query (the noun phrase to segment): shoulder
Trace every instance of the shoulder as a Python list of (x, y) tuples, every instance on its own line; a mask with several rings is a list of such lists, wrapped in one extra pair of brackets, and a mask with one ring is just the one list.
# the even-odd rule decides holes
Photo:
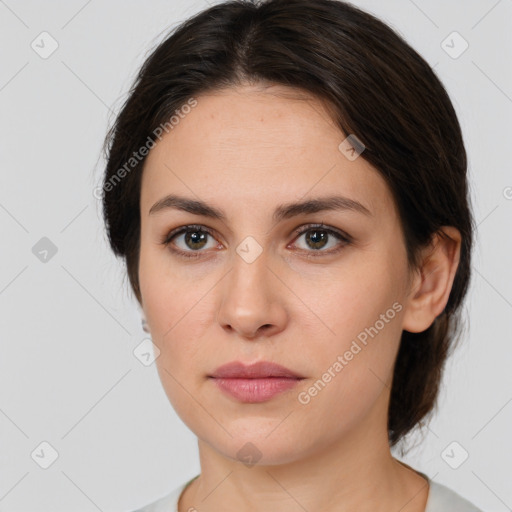
[(483, 511), (454, 491), (447, 487), (439, 483), (433, 481), (429, 479), (430, 489), (426, 508), (424, 512), (445, 512), (448, 510), (451, 512), (481, 512)]
[(143, 507), (138, 509), (130, 512), (177, 512), (178, 510), (177, 505), (182, 492), (185, 488), (193, 479), (198, 477), (194, 477), (194, 478), (183, 483), (178, 486), (168, 493), (156, 500)]

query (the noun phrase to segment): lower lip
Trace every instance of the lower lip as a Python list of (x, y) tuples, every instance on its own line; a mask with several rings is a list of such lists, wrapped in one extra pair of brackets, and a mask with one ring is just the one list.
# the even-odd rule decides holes
[(296, 386), (301, 379), (293, 378), (270, 377), (268, 378), (213, 378), (216, 385), (223, 391), (242, 402), (253, 403), (257, 403), (269, 400), (278, 394)]

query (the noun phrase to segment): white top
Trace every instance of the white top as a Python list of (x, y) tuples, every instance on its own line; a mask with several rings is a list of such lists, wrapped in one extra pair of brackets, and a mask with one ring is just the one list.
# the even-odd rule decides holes
[[(474, 505), (449, 488), (432, 480), (422, 473), (418, 472), (429, 481), (430, 487), (425, 512), (483, 512)], [(178, 512), (177, 505), (182, 492), (189, 483), (199, 476), (199, 475), (182, 484), (166, 495), (142, 508), (132, 512)]]

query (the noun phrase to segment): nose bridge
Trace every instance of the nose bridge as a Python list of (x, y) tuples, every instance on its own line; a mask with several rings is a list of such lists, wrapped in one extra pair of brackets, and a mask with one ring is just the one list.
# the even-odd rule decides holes
[(269, 276), (271, 273), (268, 267), (268, 253), (262, 249), (257, 249), (253, 242), (249, 241), (245, 241), (239, 244), (233, 257), (232, 269), (230, 279), (225, 294), (239, 301), (239, 306), (248, 307), (252, 303), (259, 303), (260, 308), (266, 302), (270, 301), (269, 291)]
[(264, 326), (268, 330), (270, 325), (274, 327), (273, 331), (281, 328), (286, 318), (285, 307), (278, 295), (278, 291), (273, 274), (269, 267), (269, 254), (253, 239), (247, 238), (240, 243), (232, 257), (232, 267), (222, 289), (222, 294), (218, 314), (218, 321), (223, 327), (232, 329), (247, 337), (253, 337), (260, 327)]

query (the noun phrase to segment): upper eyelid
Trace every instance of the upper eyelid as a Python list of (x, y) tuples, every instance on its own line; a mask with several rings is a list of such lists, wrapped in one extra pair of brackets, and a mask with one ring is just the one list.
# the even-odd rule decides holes
[(299, 236), (310, 230), (315, 229), (323, 230), (335, 235), (341, 238), (350, 240), (351, 238), (349, 235), (338, 229), (322, 223), (311, 223), (309, 224), (305, 224), (293, 230), (293, 233)]

